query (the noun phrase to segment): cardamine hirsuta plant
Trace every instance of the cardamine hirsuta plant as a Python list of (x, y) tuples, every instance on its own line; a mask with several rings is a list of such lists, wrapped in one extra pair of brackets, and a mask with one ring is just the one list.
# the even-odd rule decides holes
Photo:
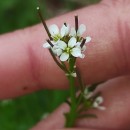
[[(84, 84), (77, 66), (76, 67), (76, 62), (78, 58), (84, 59), (85, 55), (84, 53), (86, 49), (87, 44), (91, 41), (91, 37), (89, 36), (85, 37), (85, 39), (82, 35), (86, 30), (86, 26), (83, 24), (79, 25), (78, 18), (78, 16), (75, 16), (75, 27), (70, 27), (69, 23), (64, 22), (61, 28), (60, 28), (55, 24), (53, 24), (48, 27), (43, 18), (40, 10), (39, 7), (37, 9), (42, 22), (45, 29), (47, 33), (49, 38), (48, 39), (43, 45), (43, 47), (48, 49), (52, 57), (61, 70), (63, 70), (69, 82), (69, 86), (70, 96), (68, 100), (66, 101), (69, 105), (70, 106), (70, 110), (69, 112), (64, 114), (66, 119), (65, 127), (73, 127), (77, 118), (83, 118), (96, 117), (96, 115), (88, 113), (87, 112), (88, 110), (93, 109), (105, 110), (105, 106), (102, 106), (103, 101), (103, 97), (102, 97), (100, 92), (96, 93), (94, 92), (98, 84), (96, 84), (90, 85), (86, 87)], [(76, 79), (78, 81), (78, 85), (77, 87), (75, 83)]]

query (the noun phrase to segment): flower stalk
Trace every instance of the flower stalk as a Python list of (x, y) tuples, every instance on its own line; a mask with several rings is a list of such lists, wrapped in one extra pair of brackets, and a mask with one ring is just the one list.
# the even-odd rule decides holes
[(68, 127), (66, 128), (71, 127), (74, 125), (76, 118), (77, 114), (76, 113), (76, 107), (77, 109), (76, 102), (76, 92), (74, 86), (75, 88), (74, 83), (75, 83), (74, 79), (75, 81), (74, 76), (73, 78), (70, 74), (70, 76), (68, 76), (70, 87), (70, 94), (71, 104), (70, 111), (68, 114), (67, 112), (66, 121), (65, 127)]
[(78, 30), (78, 16), (76, 14), (75, 19), (75, 29), (77, 33)]
[[(69, 82), (70, 90), (69, 88), (70, 94), (70, 100), (67, 101), (70, 107), (70, 111), (67, 113), (65, 113), (66, 122), (65, 123), (65, 127), (73, 127), (77, 118), (87, 118), (93, 117), (97, 116), (89, 113), (84, 115), (81, 114), (85, 111), (87, 111), (90, 109), (94, 109), (105, 110), (105, 107), (101, 106), (103, 102), (103, 97), (99, 93), (95, 95), (94, 92), (98, 84), (90, 85), (89, 89), (85, 87), (81, 76), (79, 71), (76, 66), (76, 62), (77, 58), (81, 58), (82, 59), (85, 57), (84, 52), (86, 49), (86, 44), (87, 44), (91, 41), (91, 37), (89, 35), (85, 38), (81, 37), (86, 30), (86, 26), (83, 24), (79, 25), (78, 18), (78, 16), (75, 16), (75, 27), (70, 27), (70, 25), (65, 22), (62, 26), (60, 30), (56, 24), (49, 25), (49, 29), (43, 18), (39, 8), (36, 9), (38, 9), (38, 13), (40, 17), (44, 27), (48, 35), (49, 39), (46, 43), (43, 44), (43, 47), (48, 49), (53, 59), (62, 71), (63, 70)], [(78, 79), (78, 90), (75, 83), (75, 82), (76, 79)]]
[(43, 17), (42, 16), (41, 11), (39, 7), (37, 7), (37, 10), (40, 18), (45, 29), (50, 39), (51, 40), (52, 40), (51, 35), (45, 21)]

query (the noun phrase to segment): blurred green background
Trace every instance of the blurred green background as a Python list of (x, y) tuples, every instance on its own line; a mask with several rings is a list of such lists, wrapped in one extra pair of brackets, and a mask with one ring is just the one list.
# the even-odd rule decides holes
[[(37, 123), (40, 120), (48, 113), (52, 112), (61, 102), (65, 101), (66, 98), (68, 94), (68, 91), (55, 90), (41, 90), (43, 91), (33, 93), (33, 94), (28, 95), (20, 97), (15, 99), (7, 100), (0, 101), (0, 130), (27, 130)], [(0, 34), (16, 30), (16, 29), (23, 28), (29, 26), (31, 26), (40, 22), (37, 14), (36, 7), (37, 7), (39, 3), (43, 14), (46, 19), (48, 19), (57, 15), (85, 6), (99, 2), (101, 0), (39, 0), (39, 2), (36, 1), (38, 0), (29, 0), (25, 1), (21, 0), (6, 0), (2, 1), (2, 0), (0, 2)]]

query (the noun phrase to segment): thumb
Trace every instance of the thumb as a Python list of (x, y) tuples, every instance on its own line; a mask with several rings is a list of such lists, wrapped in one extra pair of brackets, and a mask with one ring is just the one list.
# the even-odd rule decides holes
[[(80, 130), (82, 128), (86, 130), (92, 130), (88, 128), (95, 128), (95, 130), (98, 128), (98, 130), (130, 130), (129, 121), (130, 123), (130, 117), (128, 116), (129, 112), (130, 104), (130, 94), (129, 96), (130, 88), (130, 76), (123, 76), (125, 77), (121, 77), (110, 80), (103, 84), (99, 85), (99, 87), (98, 91), (101, 91), (103, 96), (105, 100), (104, 105), (106, 107), (106, 111), (91, 110), (90, 113), (96, 114), (98, 118), (99, 119), (91, 118), (86, 118), (78, 120), (77, 121), (75, 125), (76, 128), (74, 129), (68, 129), (70, 130), (74, 130), (78, 129)], [(33, 128), (30, 130), (65, 130), (64, 125), (65, 122), (64, 113), (66, 113), (69, 111), (69, 107), (68, 105), (64, 103), (47, 118), (42, 121), (39, 123)]]

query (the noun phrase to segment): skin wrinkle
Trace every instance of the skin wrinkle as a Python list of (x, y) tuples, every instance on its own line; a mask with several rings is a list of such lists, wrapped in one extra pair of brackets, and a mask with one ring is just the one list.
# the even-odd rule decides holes
[[(38, 76), (37, 76), (39, 71), (35, 70), (36, 68), (35, 69), (35, 65), (34, 63), (38, 64), (39, 63), (38, 60), (40, 60), (36, 57), (35, 56), (37, 55), (33, 55), (33, 52), (35, 52), (35, 49), (34, 51), (30, 50), (32, 49), (31, 47), (29, 48), (30, 37), (27, 37), (30, 35), (31, 31), (34, 31), (35, 33), (35, 27), (31, 27), (31, 29), (29, 26), (28, 30), (28, 32), (26, 28), (24, 29), (19, 30), (14, 32), (16, 35), (17, 37), (15, 38), (20, 40), (21, 42), (22, 40), (21, 44), (23, 47), (25, 51), (27, 58), (26, 63), (26, 67), (28, 68), (26, 72), (26, 73), (30, 75), (27, 80), (24, 84), (25, 84), (24, 87), (20, 87), (24, 90), (23, 91), (26, 91), (26, 93), (31, 93), (29, 92), (35, 90), (35, 91), (39, 90), (41, 85), (39, 84), (38, 83)], [(26, 44), (26, 41), (28, 41), (28, 44)], [(26, 86), (26, 82), (30, 82), (27, 84)], [(35, 71), (35, 72), (38, 72), (36, 73), (32, 73)], [(20, 92), (21, 94), (22, 92), (22, 91)], [(22, 30), (22, 34), (21, 32)]]
[(111, 44), (114, 46), (112, 46), (114, 54), (115, 55), (119, 54), (118, 55), (117, 58), (114, 60), (116, 61), (115, 64), (115, 69), (118, 71), (116, 72), (120, 74), (119, 75), (124, 73), (125, 75), (127, 72), (128, 66), (125, 53), (124, 51), (124, 47), (125, 39), (123, 35), (124, 35), (122, 31), (123, 31), (122, 28), (122, 24), (120, 20), (118, 20), (117, 26), (117, 30), (118, 34), (117, 34), (119, 38), (118, 39), (116, 42), (118, 42), (118, 47), (116, 43)]
[[(114, 51), (111, 45), (110, 47), (110, 44), (113, 44), (113, 40), (115, 40), (115, 36), (114, 38), (111, 32), (110, 37), (108, 34), (109, 39), (111, 39), (111, 41), (103, 38), (104, 34), (104, 32), (107, 33), (109, 31), (108, 28), (112, 28), (114, 31), (115, 33), (115, 29), (114, 25), (117, 23), (111, 18), (109, 18), (113, 20), (109, 22), (113, 23), (109, 25), (111, 26), (110, 27), (104, 28), (100, 31), (100, 29), (98, 29), (98, 35), (101, 36), (102, 36), (100, 41), (97, 40), (100, 40), (95, 37), (91, 38), (96, 40), (94, 41), (91, 41), (93, 42), (89, 44), (91, 45), (90, 47), (88, 43), (88, 48), (86, 58), (84, 59), (88, 60), (89, 58), (89, 63), (85, 62), (79, 64), (82, 64), (82, 66), (80, 65), (81, 67), (79, 68), (87, 68), (88, 64), (92, 64), (90, 65), (89, 66), (89, 73), (93, 73), (93, 71), (96, 75), (98, 73), (94, 72), (94, 67), (95, 69), (95, 67), (91, 65), (94, 64), (90, 62), (94, 62), (96, 63), (97, 61), (97, 65), (98, 66), (100, 67), (98, 68), (103, 68), (102, 72), (106, 73), (107, 70), (108, 72), (107, 71), (108, 75), (107, 79), (109, 76), (109, 72), (113, 73), (114, 71), (113, 76), (115, 76), (119, 73), (116, 72), (118, 72), (116, 67), (113, 66), (115, 66), (114, 63), (115, 65), (115, 60), (111, 61), (110, 56), (107, 54), (112, 53), (114, 53)], [(110, 59), (109, 65), (108, 65), (101, 67), (101, 64), (98, 63), (101, 63), (103, 61), (109, 60), (107, 59)], [(106, 10), (106, 13), (103, 13), (103, 17), (105, 18), (107, 13), (108, 14), (109, 14)], [(94, 58), (93, 60), (93, 58), (96, 54), (98, 57), (97, 56), (98, 61)], [(105, 24), (100, 26), (106, 27), (106, 23), (102, 23)], [(98, 78), (96, 77), (98, 81), (100, 80), (99, 77), (100, 79), (99, 75)], [(90, 69), (93, 68), (92, 72), (90, 72)], [(112, 69), (113, 69), (115, 70), (113, 71), (108, 71)], [(95, 71), (99, 71), (98, 70), (96, 66), (96, 69)], [(116, 53), (115, 58), (116, 60), (117, 55)], [(111, 43), (109, 43), (105, 41), (109, 41)], [(96, 43), (95, 46), (93, 43)], [(87, 79), (90, 78), (89, 76)], [(100, 48), (98, 47), (99, 45), (100, 47)], [(95, 42), (97, 41), (98, 41), (99, 42)], [(102, 76), (101, 79), (103, 76), (102, 74)], [(107, 17), (109, 17), (108, 15)]]
[(31, 45), (30, 47), (30, 43), (27, 48), (28, 56), (29, 56), (29, 60), (30, 64), (28, 65), (30, 65), (29, 69), (30, 67), (30, 72), (32, 76), (33, 81), (36, 85), (36, 86), (40, 88), (41, 86), (40, 81), (39, 77), (40, 79), (40, 61), (38, 57), (36, 57), (35, 52), (34, 54), (35, 50), (34, 51)]
[[(120, 43), (119, 44), (117, 47), (116, 43), (114, 43), (112, 44), (115, 51), (115, 55), (119, 55), (116, 60), (118, 60), (118, 62), (115, 62), (115, 68), (117, 68), (117, 70), (120, 74), (124, 74), (121, 72), (127, 73), (129, 68), (130, 68), (130, 63), (128, 62), (129, 60), (129, 54), (125, 54), (129, 52), (129, 47), (130, 49), (129, 45), (130, 37), (129, 39), (128, 35), (130, 31), (129, 32), (130, 28), (129, 30), (129, 23), (128, 25), (129, 21), (128, 16), (129, 16), (128, 9), (129, 9), (130, 1), (128, 0), (116, 0), (118, 1), (113, 1), (109, 2), (105, 1), (105, 2), (103, 0), (103, 3), (108, 2), (106, 4), (106, 5), (109, 4), (110, 4), (111, 5), (109, 7), (113, 9), (110, 10), (114, 10), (113, 13), (116, 18), (117, 16), (117, 21), (116, 26), (117, 24), (117, 30), (115, 30), (119, 33), (117, 34), (119, 38), (118, 37), (116, 42)], [(117, 6), (112, 6), (111, 4), (112, 4), (115, 3), (116, 5)], [(116, 63), (121, 63), (119, 64)], [(116, 7), (116, 9), (114, 8)]]
[(119, 54), (120, 54), (118, 61), (119, 60), (120, 62), (120, 64), (121, 62), (119, 70), (122, 70), (122, 72), (126, 72), (126, 73), (130, 72), (127, 70), (130, 70), (129, 53), (128, 55), (128, 53), (130, 49), (130, 43), (129, 45), (130, 38), (126, 36), (129, 34), (130, 34), (129, 28), (126, 23), (121, 21), (120, 19), (117, 24), (117, 30), (119, 39), (118, 44), (119, 42), (118, 47), (115, 47), (115, 51)]
[[(42, 42), (44, 39), (42, 38), (46, 36), (46, 34), (44, 28), (42, 28), (42, 24), (40, 24), (30, 28), (29, 26), (29, 32), (30, 34), (32, 31), (32, 37), (36, 37), (33, 41), (33, 43), (31, 39), (30, 39), (28, 43), (27, 49), (29, 57), (30, 61), (29, 59), (30, 65), (30, 72), (32, 76), (33, 80), (36, 84), (36, 85), (38, 88), (39, 89), (46, 87), (46, 84), (42, 82), (44, 81), (42, 80), (45, 78), (41, 75), (45, 75), (47, 72), (46, 73), (47, 68), (47, 64), (45, 64), (46, 62), (44, 64), (43, 58), (44, 60), (46, 56), (50, 54), (46, 53), (44, 53), (44, 54), (43, 56), (43, 52), (46, 52), (46, 50), (43, 51), (42, 44), (41, 40)], [(28, 30), (28, 29), (26, 30), (27, 32)], [(40, 33), (37, 33), (38, 32)], [(43, 85), (44, 84), (44, 87)]]
[[(123, 74), (123, 72), (125, 73), (129, 72), (127, 70), (129, 67), (130, 63), (128, 63), (129, 59), (127, 58), (129, 57), (127, 54), (127, 57), (125, 53), (127, 53), (130, 51), (127, 49), (130, 48), (129, 45), (128, 41), (130, 41), (128, 38), (130, 37), (126, 37), (128, 33), (128, 25), (127, 27), (123, 26), (123, 27), (120, 25), (118, 26), (118, 24), (115, 24), (119, 27), (116, 27), (119, 29), (115, 30), (118, 32), (118, 37), (120, 38), (116, 38), (120, 41), (118, 41), (121, 45), (121, 49), (119, 45), (119, 47), (114, 43), (112, 44), (114, 48), (113, 52), (115, 51), (116, 53), (118, 49), (118, 53), (116, 54), (115, 52), (115, 55), (119, 54), (121, 56), (116, 57), (120, 60), (118, 62), (115, 62), (115, 70), (120, 74), (118, 75)], [(116, 9), (114, 9), (115, 11), (115, 15), (116, 17), (121, 17), (120, 20), (119, 20), (120, 22), (123, 18), (120, 16), (125, 16), (120, 14), (122, 14), (120, 10), (119, 12), (121, 13), (116, 16), (117, 12), (116, 14)], [(126, 28), (127, 30), (124, 35), (124, 33), (122, 33), (123, 29), (122, 31), (123, 28), (125, 29)], [(117, 63), (121, 63), (122, 64), (117, 64)], [(123, 43), (127, 43), (127, 45), (125, 44)], [(117, 9), (119, 7), (118, 5)], [(120, 36), (119, 34), (120, 32)], [(114, 60), (116, 61), (116, 59)], [(128, 4), (128, 1), (127, 2)], [(130, 1), (129, 2), (130, 4)], [(122, 61), (124, 62), (121, 62)]]
[[(125, 49), (127, 57), (127, 61), (129, 66), (128, 70), (130, 71), (130, 67), (129, 54), (128, 52), (130, 51), (130, 36), (129, 38), (130, 34), (130, 27), (126, 21), (125, 23), (125, 27), (126, 33), (126, 41), (128, 41), (128, 44), (126, 45), (128, 45)], [(128, 37), (127, 35), (128, 33), (129, 35)]]
[[(2, 75), (8, 78), (6, 80), (2, 78), (1, 79), (1, 87), (3, 86), (2, 90), (5, 92), (3, 94), (1, 91), (0, 98), (3, 99), (4, 95), (7, 95), (6, 98), (17, 97), (15, 96), (22, 95), (22, 93), (24, 93), (26, 94), (33, 91), (37, 90), (37, 88), (32, 80), (31, 73), (29, 73), (29, 61), (27, 53), (29, 51), (26, 51), (27, 46), (26, 41), (28, 41), (28, 36), (29, 32), (24, 29), (23, 29), (21, 33), (21, 30), (10, 33), (0, 36), (0, 38), (3, 39), (4, 43), (4, 45), (2, 41), (2, 40), (0, 42), (2, 51), (4, 51), (6, 55), (4, 55), (5, 59), (1, 58), (2, 60), (1, 64), (3, 64), (1, 69), (2, 69), (3, 74)], [(5, 69), (4, 64), (7, 64), (11, 59), (11, 63), (10, 67), (9, 67)], [(25, 91), (23, 86), (28, 86), (28, 89)], [(9, 91), (4, 91), (8, 88)], [(8, 50), (8, 54), (6, 51), (3, 50)], [(9, 57), (11, 57), (7, 60), (5, 60)], [(22, 62), (19, 62), (21, 58)], [(14, 76), (10, 76), (10, 75), (14, 74), (12, 75)], [(5, 37), (9, 36), (8, 37), (8, 38)], [(10, 50), (9, 48), (10, 46)], [(6, 76), (7, 74), (8, 76)], [(14, 47), (11, 47), (12, 46)]]
[[(105, 4), (107, 6), (112, 7), (116, 7), (121, 5), (125, 6), (129, 4), (130, 4), (130, 1), (128, 0), (102, 0), (101, 3)], [(109, 1), (109, 2), (108, 3), (108, 1)]]
[[(28, 86), (27, 88), (26, 86), (26, 90), (24, 86), (23, 89), (27, 93), (31, 91), (33, 91), (33, 89), (36, 91), (42, 88), (41, 86), (42, 86), (39, 81), (39, 72), (41, 72), (37, 70), (39, 70), (39, 65), (41, 60), (34, 54), (36, 50), (36, 48), (34, 48), (30, 47), (34, 44), (31, 40), (30, 35), (30, 33), (34, 32), (33, 33), (37, 31), (38, 30), (37, 28), (37, 24), (36, 26), (23, 29), (13, 32), (16, 33), (16, 34), (19, 39), (23, 39), (19, 41), (22, 41), (22, 43), (20, 44), (25, 45), (25, 48), (24, 48), (28, 58), (26, 66), (28, 69), (27, 73), (31, 74), (30, 75), (29, 80), (30, 78), (30, 82)], [(37, 63), (37, 67), (35, 67), (36, 65)], [(38, 42), (34, 43), (37, 44), (37, 43)], [(40, 32), (39, 35), (40, 37)], [(28, 41), (27, 43), (25, 42)]]
[[(35, 84), (36, 87), (37, 85), (38, 90), (44, 87), (42, 86), (44, 85), (42, 85), (40, 77), (41, 77), (41, 70), (40, 72), (41, 68), (41, 67), (43, 55), (39, 52), (43, 51), (41, 50), (40, 49), (37, 55), (36, 51), (37, 53), (36, 49), (38, 48), (39, 50), (40, 48), (39, 49), (37, 43), (28, 43), (27, 49), (29, 60), (29, 73), (30, 73), (32, 78), (32, 82), (36, 83)], [(47, 68), (45, 66), (45, 63), (43, 68)]]
[[(78, 59), (78, 63), (81, 69), (82, 68), (89, 68), (87, 66), (89, 65), (87, 64), (92, 64), (90, 65), (93, 69), (93, 62), (97, 62), (96, 58), (94, 61), (93, 58), (95, 54), (99, 56), (100, 57), (99, 55), (102, 54), (100, 53), (104, 54), (102, 53), (103, 49), (101, 49), (105, 47), (100, 48), (100, 50), (96, 49), (98, 48), (99, 45), (100, 47), (100, 41), (98, 42), (96, 42), (97, 39), (96, 40), (89, 43), (87, 47), (86, 55), (85, 59), (82, 60), (88, 60), (89, 58), (89, 63), (84, 62), (81, 62), (81, 59)], [(92, 41), (94, 38), (94, 36), (92, 36)], [(81, 71), (82, 74), (81, 75), (84, 73)], [(98, 63), (97, 66), (99, 65)], [(96, 46), (95, 44), (96, 43)], [(98, 59), (99, 61), (99, 58)], [(84, 78), (84, 75), (83, 76)]]

